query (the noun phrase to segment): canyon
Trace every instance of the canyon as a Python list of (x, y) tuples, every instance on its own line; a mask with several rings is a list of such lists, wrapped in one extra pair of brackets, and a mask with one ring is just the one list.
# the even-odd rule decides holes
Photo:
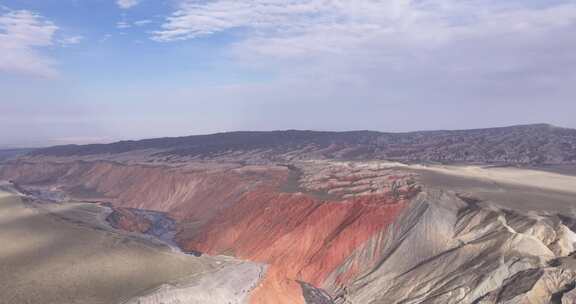
[(304, 131), (244, 132), (123, 142), (106, 145), (64, 146), (36, 150), (4, 160), (0, 166), (0, 179), (7, 180), (25, 196), (59, 206), (80, 202), (108, 210), (102, 221), (115, 231), (148, 237), (189, 259), (203, 264), (204, 259), (218, 263), (218, 271), (194, 274), (143, 289), (121, 303), (304, 303), (308, 304), (431, 303), (573, 303), (576, 283), (576, 195), (576, 176), (542, 169), (547, 166), (569, 166), (576, 162), (576, 131), (543, 124), (479, 130), (419, 132), (398, 134), (363, 131), (337, 133)]

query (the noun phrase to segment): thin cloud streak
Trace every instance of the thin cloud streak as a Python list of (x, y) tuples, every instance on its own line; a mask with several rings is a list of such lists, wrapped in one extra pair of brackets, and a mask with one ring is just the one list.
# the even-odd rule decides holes
[(116, 2), (119, 7), (123, 9), (129, 9), (138, 5), (140, 1), (138, 0), (117, 0), (117, 2)]

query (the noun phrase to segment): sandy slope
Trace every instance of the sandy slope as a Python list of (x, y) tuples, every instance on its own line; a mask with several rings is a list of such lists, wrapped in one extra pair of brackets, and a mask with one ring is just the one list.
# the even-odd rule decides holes
[(532, 187), (544, 190), (561, 191), (576, 194), (576, 176), (543, 171), (537, 170), (508, 167), (491, 167), (469, 166), (433, 166), (413, 165), (412, 168), (431, 171), (454, 176), (461, 177), (475, 178), (485, 180), (489, 180), (498, 183), (503, 183), (512, 185)]
[[(44, 212), (40, 209), (26, 207), (21, 198), (0, 191), (0, 304), (50, 303), (67, 304), (107, 304), (121, 302), (167, 282), (200, 273), (213, 273), (220, 268), (232, 266), (240, 262), (207, 257), (198, 258), (177, 253), (171, 252), (165, 247), (149, 244), (144, 241), (102, 229), (86, 220), (95, 214), (94, 206), (83, 204), (70, 205), (60, 210), (53, 210), (52, 214)], [(70, 219), (74, 218), (82, 220), (75, 222)]]
[(546, 211), (554, 213), (558, 212), (566, 214), (576, 215), (576, 175), (561, 174), (539, 170), (507, 167), (454, 166), (442, 165), (399, 165), (403, 168), (417, 172), (420, 176), (421, 182), (428, 187), (464, 193), (484, 201), (490, 201), (508, 208), (529, 211)]

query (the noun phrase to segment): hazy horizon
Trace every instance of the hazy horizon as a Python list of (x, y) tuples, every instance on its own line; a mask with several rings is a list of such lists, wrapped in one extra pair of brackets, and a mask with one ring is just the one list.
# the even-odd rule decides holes
[(483, 128), (540, 123), (576, 129), (576, 101), (576, 2), (566, 0), (447, 1), (373, 0), (342, 1), (334, 0), (259, 0), (243, 1), (221, 0), (89, 0), (0, 0), (0, 130), (0, 148), (35, 147), (215, 133), (225, 131), (303, 129), (329, 131), (370, 130), (386, 132)]
[[(437, 129), (417, 130), (395, 131), (395, 132), (383, 130), (354, 129), (352, 130), (328, 130), (306, 129), (294, 129), (296, 128), (284, 129), (258, 130), (227, 130), (218, 132), (191, 134), (184, 134), (172, 136), (145, 137), (137, 138), (121, 138), (108, 141), (91, 141), (71, 143), (70, 144), (84, 145), (95, 144), (107, 144), (122, 141), (134, 141), (159, 138), (166, 138), (170, 137), (174, 138), (179, 137), (185, 137), (199, 135), (209, 135), (234, 132), (270, 132), (293, 131), (331, 132), (360, 132), (365, 131), (370, 132), (393, 133), (406, 133), (424, 131), (456, 131), (465, 130), (482, 129), (501, 128), (521, 126), (540, 125), (549, 125), (553, 127), (563, 128), (567, 128), (567, 127), (544, 123), (529, 123), (531, 124), (508, 125), (485, 127), (466, 129)], [(11, 145), (0, 145), (0, 150), (21, 149), (31, 149), (49, 147), (54, 145), (23, 146)], [(60, 145), (66, 145), (65, 143)]]

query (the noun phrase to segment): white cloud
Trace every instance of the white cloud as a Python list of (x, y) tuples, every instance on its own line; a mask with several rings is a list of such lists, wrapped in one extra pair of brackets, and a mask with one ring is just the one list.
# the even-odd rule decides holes
[(160, 41), (185, 40), (241, 28), (250, 32), (246, 40), (260, 46), (260, 51), (283, 54), (306, 52), (313, 50), (326, 51), (342, 50), (342, 47), (356, 46), (367, 41), (378, 41), (389, 44), (429, 47), (463, 37), (499, 34), (505, 32), (526, 32), (565, 26), (573, 23), (576, 15), (576, 5), (572, 2), (544, 7), (535, 7), (518, 1), (493, 1), (421, 0), (250, 0), (245, 1), (225, 0), (206, 1), (184, 0), (177, 11), (168, 17), (161, 30), (154, 32), (153, 39)]
[(119, 21), (118, 23), (117, 21), (116, 27), (119, 29), (126, 29), (131, 27), (131, 23), (130, 25), (127, 21)]
[(55, 41), (55, 34), (59, 28), (52, 22), (33, 12), (26, 10), (5, 10), (3, 14), (0, 10), (0, 71), (14, 73), (28, 74), (45, 77), (51, 77), (57, 74), (52, 60), (41, 53), (41, 48), (52, 46)]
[[(575, 1), (507, 0), (354, 0), (217, 0), (211, 1), (183, 0), (175, 12), (167, 17), (163, 26), (152, 34), (152, 39), (162, 42), (193, 39), (224, 33), (234, 36), (236, 41), (226, 46), (238, 65), (259, 69), (277, 76), (276, 87), (286, 86), (296, 81), (303, 91), (308, 85), (321, 83), (320, 89), (325, 91), (324, 97), (336, 101), (359, 100), (363, 102), (379, 100), (394, 102), (418, 102), (431, 99), (448, 103), (461, 103), (467, 100), (513, 102), (546, 98), (547, 94), (554, 94), (558, 100), (570, 100), (576, 96), (572, 83), (576, 80), (576, 5)], [(272, 94), (261, 99), (273, 100), (277, 97)]]
[(138, 0), (117, 0), (117, 2), (116, 2), (119, 7), (123, 9), (128, 9), (133, 7), (139, 4), (140, 1)]
[(116, 27), (119, 29), (126, 29), (134, 27), (141, 27), (146, 26), (152, 23), (152, 20), (140, 20), (132, 22), (126, 20), (122, 20), (122, 21), (117, 22)]
[(68, 46), (78, 44), (84, 39), (84, 37), (80, 35), (74, 35), (76, 36), (71, 36), (65, 37), (59, 40), (60, 44), (64, 46)]
[(101, 37), (103, 38), (100, 38), (99, 43), (104, 43), (110, 39), (110, 37), (111, 39), (113, 35), (111, 34), (106, 34)]
[(144, 19), (146, 20), (139, 20), (134, 22), (134, 25), (139, 26), (144, 26), (152, 23), (152, 20)]

